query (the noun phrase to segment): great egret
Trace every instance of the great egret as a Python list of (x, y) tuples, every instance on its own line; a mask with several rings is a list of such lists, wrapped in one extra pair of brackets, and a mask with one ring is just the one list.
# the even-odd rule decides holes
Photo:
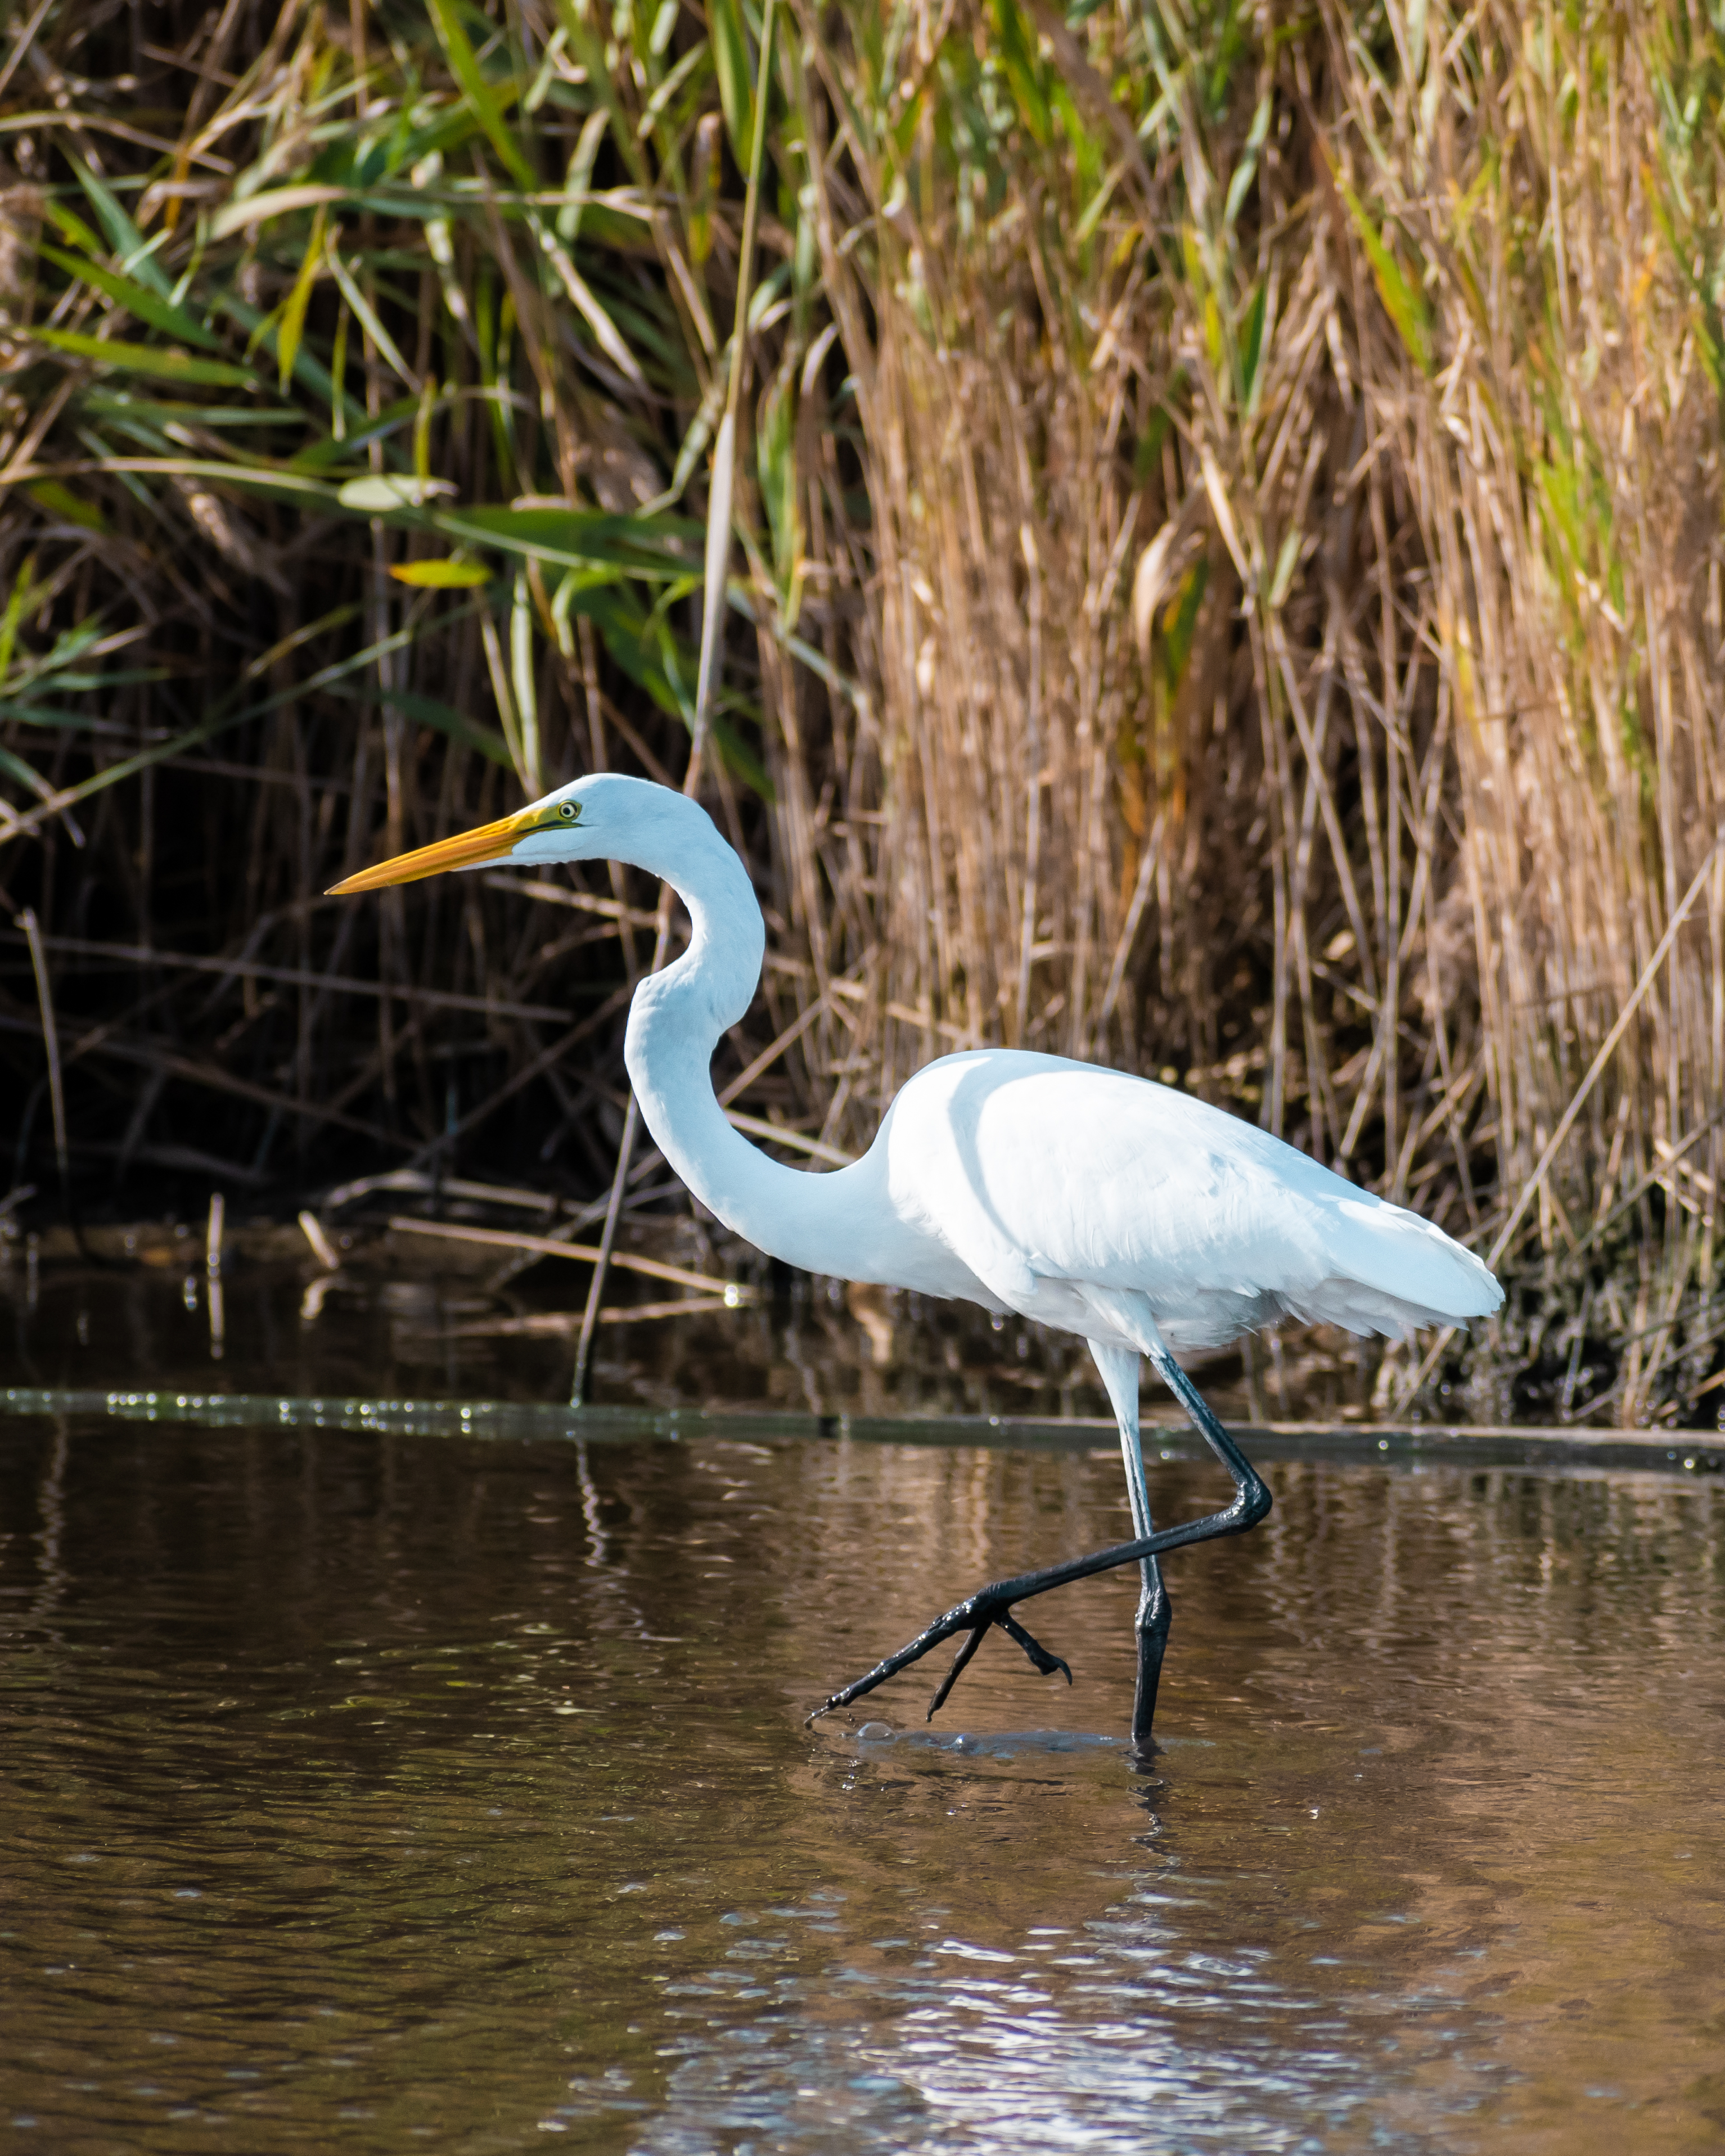
[[(749, 1009), (764, 957), (764, 923), (743, 865), (696, 803), (660, 785), (601, 773), (576, 781), (503, 819), (401, 855), (336, 885), (334, 894), (358, 892), (501, 861), (623, 860), (671, 884), (689, 911), (693, 936), (681, 957), (637, 986), (626, 1027), (625, 1060), (640, 1110), (659, 1148), (691, 1189), (727, 1226), (773, 1255), (809, 1270), (974, 1302), (1075, 1332), (1087, 1341), (1117, 1419), (1134, 1529), (1133, 1541), (983, 1588), (815, 1712), (858, 1699), (947, 1637), (963, 1642), (928, 1710), (931, 1717), (993, 1625), (1019, 1643), (1040, 1672), (1070, 1671), (1016, 1622), (1014, 1605), (1068, 1582), (1134, 1561), (1142, 1566), (1133, 1739), (1148, 1742), (1171, 1609), (1158, 1561), (1168, 1550), (1251, 1527), (1271, 1507), (1270, 1492), (1173, 1358), (1172, 1349), (1215, 1346), (1286, 1316), (1394, 1336), (1410, 1325), (1461, 1321), (1496, 1310), (1502, 1292), (1486, 1266), (1431, 1224), (1353, 1186), (1272, 1137), (1176, 1090), (1095, 1065), (1022, 1050), (988, 1050), (945, 1055), (916, 1074), (895, 1097), (865, 1157), (833, 1173), (797, 1172), (770, 1160), (733, 1129), (716, 1100), (709, 1065), (717, 1040)], [(1153, 1528), (1138, 1432), (1139, 1358), (1147, 1358), (1231, 1476), (1235, 1495), (1225, 1509), (1159, 1532)]]

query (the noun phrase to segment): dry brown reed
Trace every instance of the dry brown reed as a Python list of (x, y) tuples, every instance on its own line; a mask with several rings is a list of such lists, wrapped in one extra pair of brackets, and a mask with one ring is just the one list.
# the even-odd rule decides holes
[[(1478, 1410), (1691, 1418), (1718, 1363), (1712, 1224), (1725, 1075), (1725, 860), (1717, 853), (1725, 564), (1718, 533), (1721, 31), (1668, 0), (1619, 13), (1412, 5), (1055, 9), (1043, 0), (792, 7), (778, 50), (735, 516), (748, 572), (734, 581), (710, 805), (754, 864), (771, 932), (761, 1014), (720, 1069), (809, 1158), (854, 1150), (908, 1072), (952, 1045), (1004, 1040), (1143, 1068), (1248, 1114), (1488, 1250), (1523, 1281)], [(621, 870), (567, 887), (490, 876), (339, 910), (316, 896), (335, 875), (596, 763), (680, 780), (694, 708), (705, 471), (727, 382), (755, 19), (737, 0), (655, 12), (559, 0), (380, 15), (234, 4), (139, 43), (130, 13), (49, 0), (3, 49), (0, 522), (4, 893), (39, 916), (54, 980), (74, 1159), (301, 1185), (375, 1152), (434, 1182), (459, 1163), (556, 1178), (589, 1223), (621, 1129), (620, 1012), (649, 952), (654, 895)], [(21, 1091), (39, 1087), (42, 1032), (23, 942), (0, 1014)]]
[[(1006, 208), (968, 223), (964, 181), (917, 190), (933, 119), (851, 143), (880, 259), (832, 250), (823, 264), (858, 381), (880, 578), (880, 680), (892, 808), (886, 991), (905, 1017), (880, 1055), (882, 1089), (944, 1043), (988, 1037), (1139, 1063), (1227, 1100), (1466, 1235), (1542, 1288), (1505, 1322), (1524, 1409), (1545, 1391), (1572, 1412), (1582, 1351), (1629, 1336), (1593, 1399), (1625, 1421), (1681, 1415), (1714, 1362), (1712, 1224), (1724, 1018), (1718, 426), (1717, 34), (1656, 8), (1641, 20), (1328, 8), (1321, 28), (1240, 52), (1227, 95), (1199, 10), (1162, 10), (1158, 72), (1122, 130), (1124, 18), (1091, 18), (1088, 59), (1046, 9), (1033, 18), (1086, 126), (1119, 213), (1087, 216), (1081, 152), (1035, 164), (1031, 99)], [(1071, 244), (1090, 223), (1108, 270)], [(1613, 1257), (1587, 1235), (1615, 1212)], [(1690, 1177), (1656, 1170), (1686, 1140)]]

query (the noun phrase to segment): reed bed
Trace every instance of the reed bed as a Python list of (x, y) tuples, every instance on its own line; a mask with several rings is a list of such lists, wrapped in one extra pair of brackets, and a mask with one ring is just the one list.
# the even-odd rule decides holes
[[(1724, 1360), (1713, 1247), (1725, 1081), (1719, 149), (1725, 33), (1675, 0), (1532, 15), (1507, 6), (1054, 8), (1037, 0), (819, 9), (797, 0), (776, 40), (720, 699), (706, 800), (753, 865), (770, 922), (763, 998), (720, 1068), (744, 1113), (807, 1161), (855, 1150), (909, 1071), (950, 1046), (1004, 1040), (1141, 1068), (1249, 1115), (1471, 1241), (1517, 1285), (1488, 1353), (1389, 1357), (1379, 1405), (1711, 1422)], [(695, 704), (708, 462), (725, 393), (760, 22), (742, 0), (644, 8), (569, 0), (150, 11), (44, 0), (0, 47), (0, 881), (18, 926), (0, 969), (0, 1049), (21, 1105), (13, 1174), (90, 1204), (152, 1170), (280, 1194), (372, 1166), (548, 1181), (578, 1219), (601, 1208), (622, 1117), (621, 1011), (651, 947), (655, 895), (629, 874), (454, 879), (360, 907), (317, 896), (337, 875), (598, 765), (681, 781)], [(649, 1159), (636, 1202), (667, 1203)]]

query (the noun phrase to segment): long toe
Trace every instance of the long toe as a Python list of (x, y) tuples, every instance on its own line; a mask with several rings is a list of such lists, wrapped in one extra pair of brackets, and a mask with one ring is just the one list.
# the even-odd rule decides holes
[(1005, 1633), (1019, 1645), (1039, 1673), (1046, 1676), (1058, 1671), (1065, 1676), (1070, 1687), (1073, 1681), (1070, 1666), (1064, 1659), (1046, 1650), (1009, 1614), (996, 1620)]
[(926, 1717), (930, 1721), (949, 1695), (957, 1679), (978, 1651), (988, 1628), (987, 1623), (977, 1626), (966, 1635), (955, 1656), (952, 1663), (932, 1697)]

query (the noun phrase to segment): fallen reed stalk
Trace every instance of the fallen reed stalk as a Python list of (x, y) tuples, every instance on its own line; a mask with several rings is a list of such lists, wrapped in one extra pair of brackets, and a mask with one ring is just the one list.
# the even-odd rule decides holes
[[(454, 1339), (519, 1337), (567, 1338), (578, 1335), (583, 1326), (583, 1312), (536, 1312), (512, 1317), (470, 1321), (449, 1327), (446, 1337)], [(607, 1306), (599, 1311), (596, 1323), (612, 1326), (723, 1313), (737, 1306), (714, 1296), (692, 1296), (660, 1301)]]
[[(408, 1216), (394, 1216), (388, 1223), (391, 1230), (449, 1241), (495, 1246), (540, 1257), (552, 1256), (598, 1265), (602, 1255), (600, 1248), (506, 1230), (476, 1228), (422, 1220)], [(612, 1250), (608, 1263), (621, 1269), (718, 1296), (731, 1306), (753, 1298), (753, 1288), (635, 1254)]]
[(297, 1216), (299, 1224), (314, 1255), (327, 1274), (333, 1274), (341, 1268), (341, 1254), (329, 1239), (327, 1233), (315, 1213), (308, 1209), (301, 1209)]

